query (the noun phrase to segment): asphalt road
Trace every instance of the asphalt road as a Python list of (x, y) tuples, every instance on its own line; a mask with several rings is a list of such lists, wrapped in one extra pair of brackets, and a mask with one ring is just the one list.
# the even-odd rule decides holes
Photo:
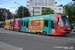
[(3, 29), (5, 28), (0, 28), (0, 41), (14, 46), (21, 48), (23, 48), (23, 50), (75, 50), (75, 32), (71, 32), (71, 33), (64, 36), (48, 36), (35, 34), (27, 33), (19, 32), (7, 30)]

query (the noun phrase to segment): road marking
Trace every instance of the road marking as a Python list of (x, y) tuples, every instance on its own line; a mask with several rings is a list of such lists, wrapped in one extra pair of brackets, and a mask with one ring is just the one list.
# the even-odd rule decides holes
[(23, 50), (23, 48), (19, 48), (19, 50)]
[(5, 33), (7, 32), (2, 32)]
[(71, 33), (75, 33), (75, 32), (71, 32)]
[(75, 40), (75, 39), (67, 39), (70, 40)]
[(6, 32), (9, 33), (10, 33), (10, 31)]
[(23, 48), (20, 48), (9, 44), (2, 42), (0, 42), (0, 49), (3, 50), (23, 50)]
[(30, 35), (32, 34), (28, 34), (26, 35)]
[(22, 33), (22, 35), (27, 35), (24, 33)]

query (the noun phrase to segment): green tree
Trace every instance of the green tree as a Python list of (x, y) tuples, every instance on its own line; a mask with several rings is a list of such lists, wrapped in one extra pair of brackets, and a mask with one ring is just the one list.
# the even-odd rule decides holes
[(72, 5), (69, 4), (65, 5), (64, 8), (64, 14), (69, 16), (68, 19), (71, 23), (74, 23), (75, 19), (75, 6), (74, 8), (75, 3), (71, 4)]
[(47, 8), (44, 10), (42, 10), (42, 15), (50, 14), (54, 14), (54, 10), (51, 9), (51, 8)]
[(21, 18), (23, 17), (21, 16), (26, 17), (30, 16), (29, 10), (25, 7), (21, 6), (20, 7), (19, 6), (15, 16), (13, 17), (17, 18)]

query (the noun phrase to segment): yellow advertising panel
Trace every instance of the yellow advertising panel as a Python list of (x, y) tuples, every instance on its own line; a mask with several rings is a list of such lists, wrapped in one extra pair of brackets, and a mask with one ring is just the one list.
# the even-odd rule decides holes
[(44, 28), (44, 23), (42, 18), (32, 18), (34, 19), (30, 19), (29, 24), (29, 30), (32, 32), (42, 32), (43, 26)]
[(14, 19), (11, 19), (10, 22), (10, 30), (14, 30), (13, 29), (14, 25), (13, 27), (14, 23)]
[(5, 23), (5, 24), (4, 28), (9, 29), (10, 24), (10, 20), (6, 20)]

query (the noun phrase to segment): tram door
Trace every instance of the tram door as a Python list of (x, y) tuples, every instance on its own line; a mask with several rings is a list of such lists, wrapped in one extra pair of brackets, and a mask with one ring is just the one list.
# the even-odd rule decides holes
[(27, 33), (28, 29), (28, 22), (22, 21), (22, 24), (21, 31), (26, 31)]
[(22, 21), (21, 26), (21, 31), (26, 31), (26, 22)]
[(26, 22), (24, 22), (23, 31), (26, 31)]
[(51, 22), (50, 27), (50, 34), (55, 34), (56, 30), (55, 32), (55, 21), (52, 21), (51, 19), (50, 24)]

